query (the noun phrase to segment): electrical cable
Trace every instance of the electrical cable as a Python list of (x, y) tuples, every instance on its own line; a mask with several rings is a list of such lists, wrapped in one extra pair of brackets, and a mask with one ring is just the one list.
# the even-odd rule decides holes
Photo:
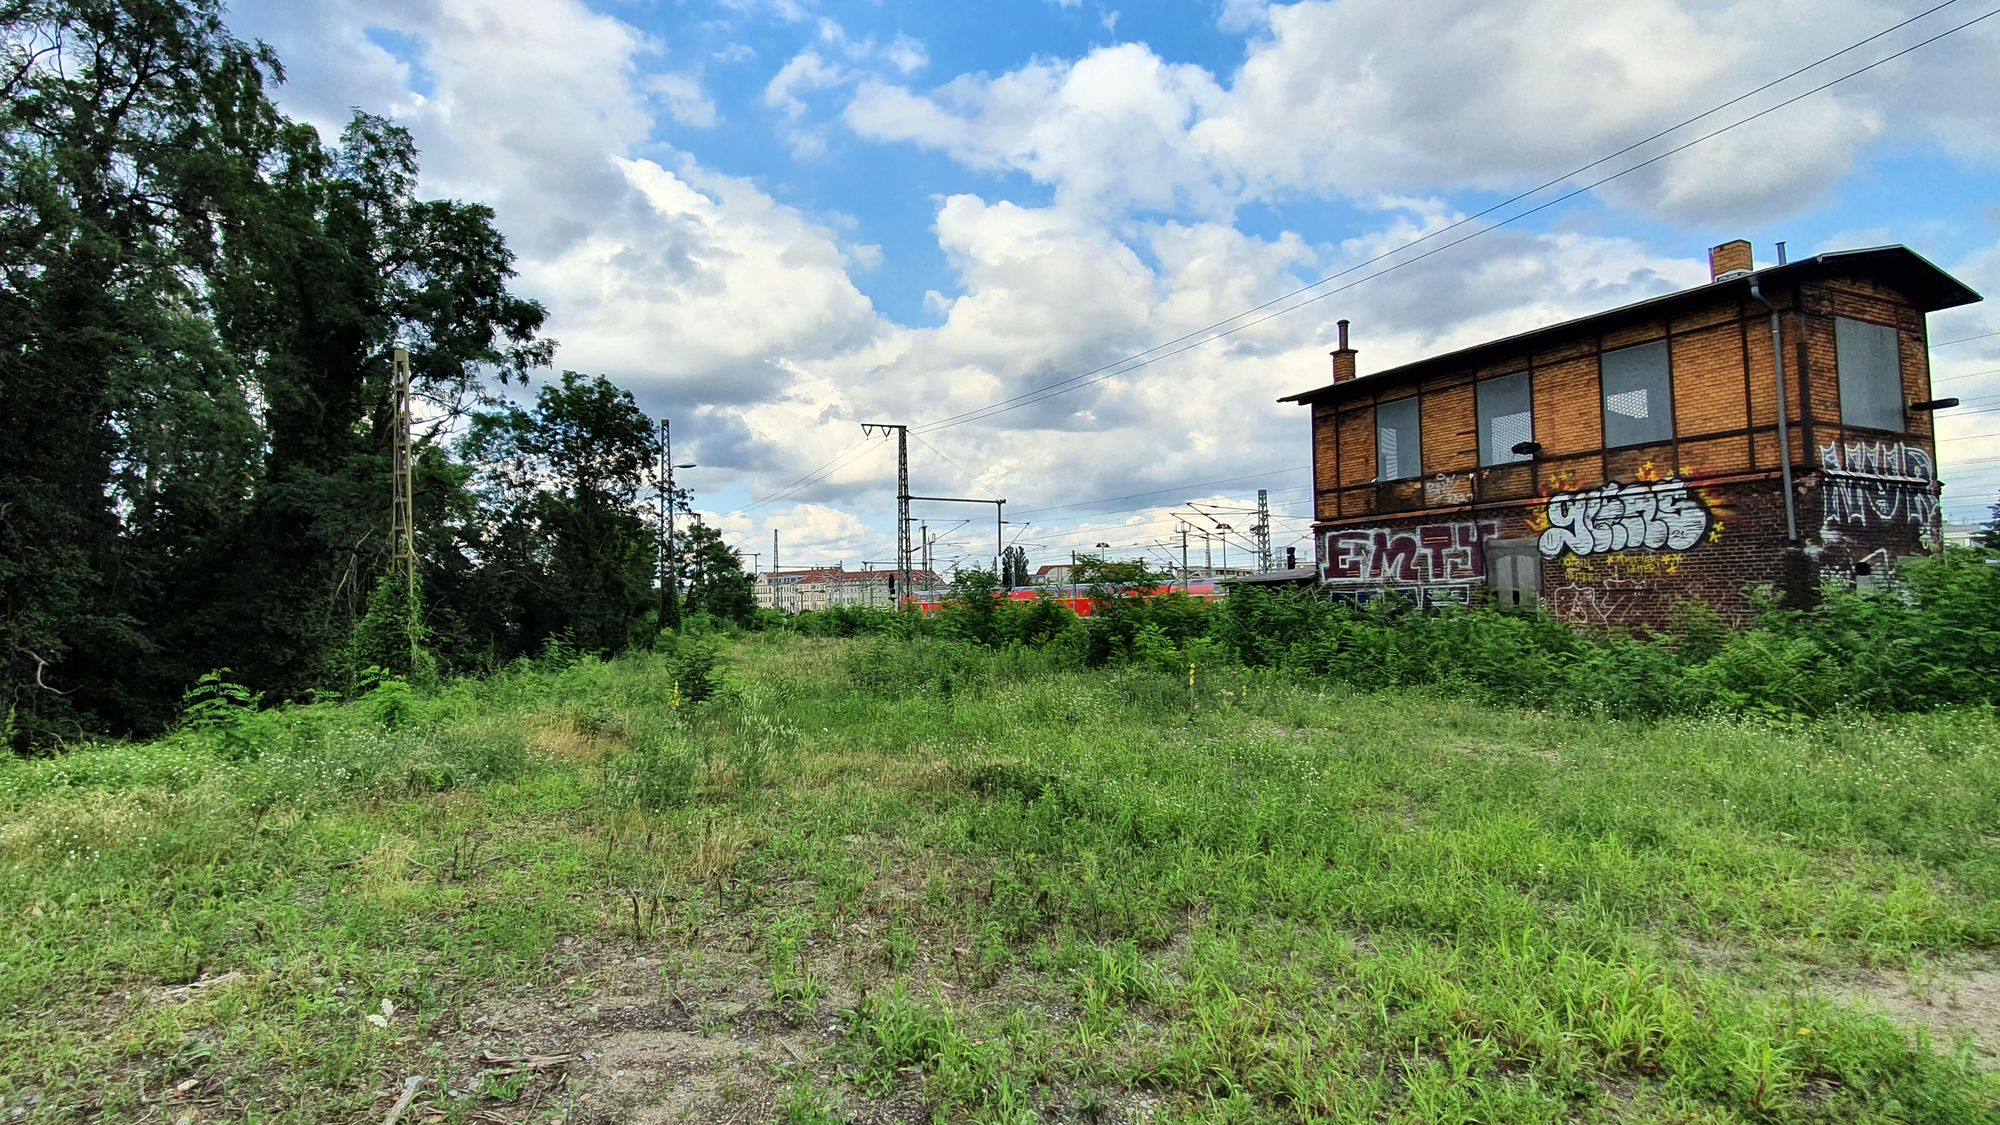
[[(913, 427), (913, 432), (931, 432), (996, 416), (1137, 370), (1333, 296), (1504, 227), (1740, 127), (1970, 27), (2000, 13), (1995, 9), (1729, 124), (1461, 237), (1343, 285), (1208, 336), (1203, 333), (1410, 249), (1439, 234), (1525, 198), (1577, 174), (1573, 172), (1441, 229), (1252, 309), (1111, 364), (982, 407)], [(1956, 1), (1950, 0), (1690, 119), (1583, 167), (1582, 171), (1597, 166), (1879, 38)], [(1139, 362), (1130, 362), (1195, 336), (1203, 338)]]

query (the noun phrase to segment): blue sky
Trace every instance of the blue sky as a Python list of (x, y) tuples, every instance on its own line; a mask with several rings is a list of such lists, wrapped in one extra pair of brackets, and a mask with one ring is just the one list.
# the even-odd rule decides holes
[[(520, 289), (548, 304), (561, 367), (608, 374), (674, 423), (701, 509), (748, 551), (782, 533), (789, 563), (886, 559), (893, 539), (894, 454), (862, 438), (857, 422), (940, 420), (1088, 370), (1209, 324), (1454, 222), (1932, 7), (1851, 0), (1570, 0), (1074, 3), (548, 0), (268, 0), (236, 5), (233, 26), (273, 44), (287, 63), (286, 108), (331, 130), (356, 105), (406, 122), (425, 151), (425, 191), (489, 202), (520, 259)], [(1994, 18), (1503, 229), (1222, 340), (1018, 410), (928, 433), (912, 447), (917, 491), (1008, 498), (1014, 535), (1041, 561), (1102, 540), (1158, 554), (1184, 501), (1244, 505), (1262, 484), (1284, 515), (1275, 541), (1304, 547), (1304, 414), (1272, 399), (1322, 382), (1335, 318), (1352, 319), (1363, 371), (1702, 281), (1706, 246), (1747, 236), (1766, 262), (1779, 238), (1795, 253), (1903, 241), (1987, 293), (2000, 292), (2000, 18)], [(2000, 336), (1939, 348), (1935, 373), (1968, 407), (1941, 419), (1948, 512), (1983, 511), (1999, 484)], [(1817, 69), (1520, 206), (1621, 168), (1983, 14), (1995, 0), (1960, 0)], [(1983, 305), (1934, 317), (1934, 341), (2000, 331), (2000, 314)], [(939, 558), (990, 556), (990, 530), (950, 537)]]

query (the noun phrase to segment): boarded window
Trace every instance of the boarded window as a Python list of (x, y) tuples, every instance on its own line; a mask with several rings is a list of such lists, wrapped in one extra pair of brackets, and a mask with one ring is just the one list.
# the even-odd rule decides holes
[(1515, 445), (1533, 441), (1533, 426), (1530, 375), (1522, 373), (1481, 381), (1477, 386), (1476, 400), (1479, 432), (1479, 455), (1481, 465), (1495, 465), (1530, 460), (1531, 454), (1513, 452)]
[(1906, 428), (1897, 331), (1891, 327), (1836, 317), (1836, 342), (1842, 421), (1846, 425), (1901, 432)]
[(1601, 362), (1605, 446), (1614, 447), (1669, 441), (1673, 435), (1671, 388), (1668, 344), (1661, 341), (1604, 353)]
[(1421, 442), (1418, 398), (1412, 397), (1376, 406), (1377, 435), (1377, 479), (1383, 481), (1421, 476)]

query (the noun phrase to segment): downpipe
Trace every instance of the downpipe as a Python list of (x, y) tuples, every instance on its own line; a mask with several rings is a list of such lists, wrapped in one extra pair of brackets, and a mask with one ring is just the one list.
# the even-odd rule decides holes
[(1749, 279), (1749, 294), (1769, 310), (1776, 383), (1777, 430), (1780, 444), (1782, 486), (1788, 543), (1796, 545), (1798, 538), (1795, 497), (1793, 479), (1793, 463), (1789, 433), (1787, 392), (1779, 313), (1775, 306), (1761, 293), (1758, 278), (1753, 274)]

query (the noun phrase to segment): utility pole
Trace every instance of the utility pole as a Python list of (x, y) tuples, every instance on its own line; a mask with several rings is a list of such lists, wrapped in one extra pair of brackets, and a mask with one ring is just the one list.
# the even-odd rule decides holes
[(695, 468), (694, 463), (674, 464), (672, 457), (669, 419), (662, 417), (659, 421), (660, 447), (659, 497), (660, 525), (664, 533), (659, 556), (661, 579), (660, 619), (662, 628), (681, 629), (675, 536), (673, 471), (677, 468)]
[(863, 423), (864, 436), (872, 436), (876, 431), (896, 433), (898, 444), (898, 511), (897, 515), (898, 537), (898, 586), (897, 605), (899, 609), (909, 594), (911, 557), (909, 467), (907, 443), (909, 429), (905, 424)]
[(1257, 521), (1253, 528), (1254, 540), (1258, 555), (1258, 568), (1260, 573), (1272, 571), (1273, 567), (1268, 499), (1268, 490), (1259, 488), (1257, 495)]
[(1212, 579), (1214, 575), (1213, 564), (1213, 544), (1211, 536), (1207, 530), (1203, 528), (1202, 535), (1204, 542), (1204, 562), (1205, 578)]
[(996, 550), (994, 558), (994, 571), (997, 577), (1000, 573), (1005, 550), (1003, 540), (1003, 526), (1004, 522), (1002, 518), (1005, 499), (996, 500)]
[(774, 609), (782, 609), (779, 603), (778, 573), (779, 569), (779, 530), (773, 527), (772, 534), (772, 543), (773, 569), (771, 573), (772, 604)]
[(410, 649), (411, 670), (414, 675), (418, 656), (418, 609), (414, 539), (413, 472), (411, 441), (411, 374), (408, 350), (398, 347), (392, 352), (392, 376), (395, 421), (392, 430), (392, 533), (393, 569), (403, 578), (406, 591), (407, 631)]
[(920, 533), (919, 542), (920, 546), (921, 570), (926, 582), (930, 582), (931, 568), (931, 540), (926, 521), (920, 524)]
[(1189, 529), (1185, 521), (1182, 521), (1180, 529), (1181, 541), (1181, 575), (1184, 594), (1190, 592), (1189, 577), (1188, 541)]

